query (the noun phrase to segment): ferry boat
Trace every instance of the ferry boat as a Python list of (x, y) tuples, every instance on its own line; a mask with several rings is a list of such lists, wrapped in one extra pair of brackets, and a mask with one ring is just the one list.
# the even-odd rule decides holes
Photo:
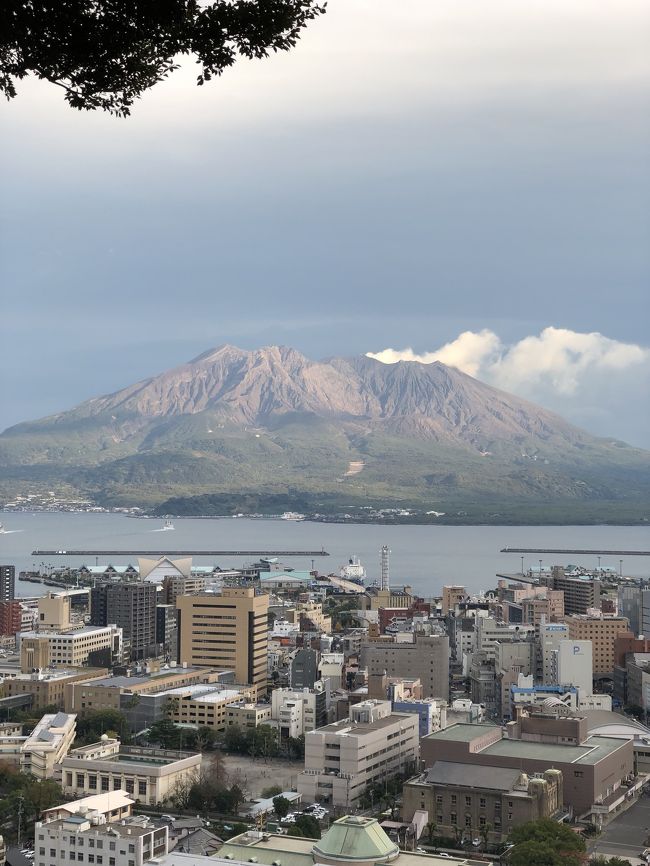
[(174, 525), (170, 519), (166, 519), (163, 526), (161, 531), (168, 531), (173, 530), (175, 529)]
[(281, 515), (281, 519), (289, 521), (301, 521), (305, 520), (305, 515), (300, 513), (288, 511), (289, 512), (285, 512)]
[(365, 569), (358, 556), (353, 555), (345, 566), (341, 567), (340, 572), (340, 578), (361, 584), (364, 582), (366, 575)]

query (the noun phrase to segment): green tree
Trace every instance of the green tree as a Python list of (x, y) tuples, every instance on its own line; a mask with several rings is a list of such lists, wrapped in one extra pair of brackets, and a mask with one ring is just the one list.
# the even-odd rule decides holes
[(434, 821), (429, 821), (426, 825), (425, 830), (426, 828), (428, 839), (430, 844), (433, 844), (436, 835), (437, 829), (437, 825)]
[(320, 826), (318, 822), (313, 816), (301, 814), (297, 816), (294, 824), (288, 830), (287, 835), (316, 839), (321, 839)]
[(290, 809), (290, 801), (285, 797), (281, 795), (276, 795), (273, 799), (274, 812), (280, 820), (286, 817)]
[(8, 99), (16, 97), (16, 82), (31, 74), (61, 87), (68, 105), (81, 110), (103, 109), (117, 116), (128, 116), (135, 100), (178, 68), (179, 55), (193, 56), (200, 68), (196, 83), (203, 85), (232, 65), (238, 57), (259, 58), (294, 47), (304, 27), (326, 8), (313, 0), (212, 0), (167, 0), (157, 3), (134, 0), (130, 2), (110, 2), (106, 0), (58, 0), (52, 3), (5, 0), (0, 6), (0, 89)]
[(261, 798), (271, 798), (277, 795), (282, 793), (282, 787), (278, 785), (273, 785), (262, 789), (261, 794)]
[(558, 823), (550, 819), (543, 819), (538, 821), (528, 822), (514, 828), (509, 837), (510, 842), (514, 844), (508, 857), (510, 866), (569, 866), (581, 866), (585, 848), (585, 840), (564, 824)]
[(77, 718), (76, 738), (75, 745), (83, 745), (98, 741), (103, 734), (117, 737), (124, 743), (129, 743), (131, 739), (128, 723), (123, 713), (114, 709), (104, 709), (102, 710), (84, 710)]

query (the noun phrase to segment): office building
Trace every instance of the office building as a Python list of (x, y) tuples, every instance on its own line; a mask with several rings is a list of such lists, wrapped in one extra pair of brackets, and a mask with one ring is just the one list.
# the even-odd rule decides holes
[(271, 708), (269, 704), (260, 704), (242, 701), (228, 704), (226, 711), (226, 727), (236, 726), (242, 728), (255, 728), (261, 725), (271, 723)]
[(615, 641), (617, 637), (628, 636), (632, 637), (628, 627), (628, 620), (622, 617), (601, 615), (574, 615), (566, 618), (569, 639), (576, 641), (590, 640), (592, 644), (593, 668), (594, 675), (603, 675), (612, 676), (615, 664)]
[(297, 690), (314, 688), (315, 683), (319, 680), (319, 666), (320, 654), (317, 650), (308, 647), (304, 647), (297, 650), (294, 657), (291, 662), (289, 672), (289, 682), (292, 689)]
[(176, 657), (177, 647), (177, 628), (176, 609), (175, 604), (158, 604), (156, 607), (156, 643), (161, 649), (166, 658)]
[(124, 640), (129, 642), (132, 661), (156, 656), (156, 615), (157, 591), (154, 583), (121, 581), (100, 584), (92, 588), (90, 596), (91, 612), (91, 624), (95, 626), (104, 626), (115, 624), (122, 629)]
[(122, 661), (122, 629), (114, 625), (102, 627), (86, 626), (73, 631), (59, 632), (22, 632), (18, 635), (21, 669), (22, 673), (29, 673), (36, 670), (53, 667), (81, 667), (86, 665), (103, 666), (109, 668)]
[(0, 601), (12, 601), (15, 597), (15, 565), (0, 565)]
[(178, 596), (177, 601), (178, 661), (194, 666), (209, 666), (215, 668), (234, 670), (236, 683), (252, 685), (265, 690), (267, 681), (268, 629), (268, 595), (258, 593), (252, 588), (224, 588), (220, 594), (204, 593), (191, 596)]
[(543, 622), (538, 626), (536, 638), (537, 643), (536, 650), (536, 678), (545, 684), (553, 684), (558, 683), (556, 665), (558, 648), (561, 641), (568, 638), (568, 626), (564, 623), (557, 623)]
[(255, 687), (229, 686), (216, 683), (207, 685), (194, 685), (176, 688), (162, 693), (159, 696), (167, 702), (167, 716), (173, 721), (179, 724), (196, 727), (206, 727), (222, 732), (228, 725), (228, 705), (245, 700), (249, 702), (255, 697), (256, 691)]
[(466, 587), (459, 585), (447, 585), (442, 588), (441, 610), (443, 617), (455, 610), (457, 604), (467, 597)]
[(601, 581), (588, 575), (580, 576), (570, 576), (566, 574), (564, 568), (560, 566), (552, 566), (550, 575), (540, 575), (540, 581), (554, 590), (558, 590), (564, 592), (564, 611), (566, 615), (585, 614), (591, 609), (600, 609), (600, 603)]
[(38, 611), (37, 615), (38, 627), (39, 632), (63, 632), (80, 627), (72, 622), (71, 613), (71, 596), (65, 593), (49, 592), (38, 599), (37, 606)]
[(318, 681), (314, 689), (300, 689), (276, 688), (271, 693), (271, 718), (277, 721), (281, 740), (298, 737), (327, 723), (327, 688), (325, 683)]
[(157, 749), (122, 745), (119, 740), (110, 738), (105, 735), (102, 741), (71, 750), (60, 763), (62, 789), (66, 795), (84, 796), (121, 790), (135, 797), (145, 805), (157, 805), (163, 803), (183, 784), (193, 783), (199, 776), (202, 754), (186, 751)]
[(488, 844), (499, 844), (505, 841), (512, 830), (521, 824), (546, 818), (553, 818), (563, 810), (563, 777), (561, 771), (552, 769), (532, 777), (517, 769), (482, 766), (468, 766), (462, 763), (440, 760), (421, 774), (405, 783), (403, 790), (402, 819), (411, 822), (419, 810), (426, 810), (429, 821), (435, 823), (437, 835), (454, 838), (459, 830), (463, 832), (462, 841), (470, 842), (477, 838), (486, 840)]
[(593, 693), (593, 653), (591, 641), (587, 640), (560, 640), (557, 652), (557, 684), (575, 686), (584, 696)]
[(32, 708), (37, 709), (54, 706), (71, 711), (66, 707), (65, 696), (65, 687), (80, 681), (87, 682), (107, 675), (109, 670), (99, 668), (95, 669), (88, 667), (42, 671), (37, 671), (32, 674), (20, 674), (14, 677), (5, 679), (3, 684), (4, 698), (19, 695), (32, 695)]
[(367, 667), (368, 675), (380, 675), (385, 672), (388, 676), (419, 679), (422, 685), (423, 697), (434, 697), (447, 699), (449, 694), (449, 638), (445, 635), (432, 635), (416, 634), (414, 643), (395, 643), (391, 642), (367, 644), (362, 647), (361, 665)]
[(632, 739), (590, 735), (586, 716), (569, 716), (565, 707), (556, 710), (520, 711), (517, 721), (509, 722), (505, 727), (479, 724), (457, 724), (421, 739), (421, 754), (425, 767), (431, 767), (439, 760), (465, 765), (468, 772), (474, 767), (508, 768), (532, 775), (545, 773), (550, 768), (562, 771), (564, 804), (573, 809), (575, 820), (607, 823), (641, 790), (643, 779), (635, 777)]
[(414, 714), (392, 713), (390, 701), (366, 700), (350, 707), (350, 717), (307, 733), (305, 737), (305, 770), (298, 775), (297, 790), (307, 802), (324, 801), (340, 807), (354, 806), (368, 787), (380, 784), (397, 775), (415, 769), (419, 754), (418, 717)]
[[(37, 822), (35, 828), (34, 866), (68, 866), (72, 861), (105, 866), (143, 866), (152, 861), (157, 864), (169, 851), (169, 830), (167, 826), (154, 825), (147, 816), (127, 816), (118, 821), (113, 818), (109, 823), (106, 815), (82, 805), (77, 813), (65, 815), (61, 818)], [(97, 798), (90, 797), (80, 803), (92, 801)]]

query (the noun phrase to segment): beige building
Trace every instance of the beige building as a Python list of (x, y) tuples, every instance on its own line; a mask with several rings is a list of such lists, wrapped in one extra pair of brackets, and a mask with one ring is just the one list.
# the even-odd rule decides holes
[(220, 594), (207, 593), (177, 597), (179, 662), (195, 666), (206, 666), (234, 670), (237, 683), (254, 685), (265, 690), (267, 681), (268, 632), (268, 615), (269, 597), (251, 588), (224, 588)]
[[(309, 601), (305, 603), (299, 604), (295, 612), (298, 616), (297, 621), (302, 631), (315, 631), (325, 633), (330, 633), (332, 629), (332, 623), (331, 616), (323, 614), (322, 603)], [(296, 620), (291, 620), (288, 615), (287, 618), (290, 622), (296, 622)]]
[(457, 604), (467, 596), (466, 587), (459, 585), (449, 585), (443, 586), (441, 606), (441, 611), (443, 616), (446, 616), (449, 612), (454, 610)]
[(549, 622), (560, 622), (564, 616), (564, 595), (563, 591), (547, 589), (545, 595), (527, 598), (522, 601), (522, 608), (523, 622), (530, 625), (539, 626), (542, 621)]
[(114, 625), (103, 626), (89, 626), (61, 632), (51, 631), (43, 633), (38, 632), (21, 632), (17, 637), (20, 649), (21, 672), (26, 673), (49, 667), (81, 667), (87, 664), (94, 654), (106, 651), (107, 663), (122, 657), (122, 629)]
[(65, 693), (66, 687), (79, 681), (88, 682), (107, 676), (108, 672), (106, 668), (73, 668), (28, 674), (21, 674), (11, 679), (5, 679), (3, 685), (4, 697), (19, 695), (31, 694), (33, 698), (32, 708), (39, 709), (49, 706), (56, 706), (69, 712), (70, 710), (65, 699)]
[(421, 680), (423, 697), (435, 697), (447, 699), (449, 692), (449, 638), (445, 635), (428, 635), (417, 634), (415, 643), (404, 643), (386, 642), (367, 644), (362, 648), (361, 667), (367, 667), (368, 675), (381, 675), (385, 673), (390, 677)]
[(177, 596), (190, 595), (205, 591), (209, 581), (207, 576), (190, 574), (186, 576), (178, 574), (179, 575), (166, 575), (162, 581), (162, 585), (163, 603), (176, 605)]
[(297, 790), (307, 802), (324, 801), (340, 807), (355, 805), (368, 786), (379, 784), (389, 778), (415, 769), (419, 756), (418, 716), (412, 714), (391, 712), (391, 703), (387, 701), (367, 700), (350, 707), (350, 718), (324, 726), (305, 734), (305, 770), (298, 775)]
[(227, 718), (226, 723), (228, 727), (234, 725), (244, 728), (254, 728), (271, 721), (271, 706), (268, 704), (261, 704), (241, 702), (229, 704), (226, 709)]
[(137, 701), (139, 695), (154, 694), (175, 688), (202, 684), (217, 683), (220, 677), (220, 671), (204, 668), (181, 666), (160, 668), (159, 663), (151, 662), (146, 672), (140, 675), (104, 676), (92, 680), (71, 682), (65, 689), (65, 707), (67, 712), (80, 712), (87, 709), (123, 709), (124, 695), (128, 701), (129, 696)]
[(250, 688), (222, 686), (214, 685), (194, 685), (170, 690), (163, 693), (168, 699), (168, 717), (173, 721), (179, 724), (213, 728), (218, 731), (224, 731), (228, 723), (228, 712), (231, 705), (244, 699), (249, 701), (255, 696), (256, 688)]
[(85, 796), (113, 791), (124, 791), (146, 805), (156, 805), (167, 801), (181, 785), (196, 780), (200, 771), (201, 754), (192, 752), (124, 746), (116, 739), (110, 739), (105, 735), (101, 741), (71, 751), (59, 764), (62, 789), (66, 795)]
[(70, 629), (77, 627), (71, 620), (71, 599), (69, 595), (65, 593), (56, 593), (50, 592), (38, 599), (38, 631), (49, 631), (64, 632)]
[(400, 589), (396, 588), (390, 589), (382, 589), (378, 587), (367, 587), (359, 599), (359, 610), (365, 610), (377, 611), (381, 608), (409, 608), (413, 600), (412, 589), (410, 585), (405, 585)]
[(513, 828), (523, 823), (554, 817), (563, 807), (563, 779), (561, 771), (552, 769), (533, 778), (518, 769), (467, 765), (441, 760), (403, 786), (402, 820), (412, 821), (418, 810), (426, 810), (429, 821), (435, 823), (437, 835), (454, 838), (461, 831), (463, 840), (485, 839), (488, 843), (497, 844), (505, 841)]
[(610, 675), (614, 672), (615, 659), (614, 644), (617, 637), (632, 636), (629, 632), (628, 620), (624, 617), (602, 615), (598, 616), (591, 616), (586, 614), (566, 617), (565, 621), (568, 627), (568, 636), (570, 640), (588, 640), (592, 641), (593, 663), (593, 675), (602, 674)]
[(60, 712), (43, 716), (29, 736), (22, 745), (20, 753), (20, 766), (21, 772), (32, 775), (40, 781), (54, 776), (55, 767), (67, 754), (75, 738), (76, 732), (76, 715)]

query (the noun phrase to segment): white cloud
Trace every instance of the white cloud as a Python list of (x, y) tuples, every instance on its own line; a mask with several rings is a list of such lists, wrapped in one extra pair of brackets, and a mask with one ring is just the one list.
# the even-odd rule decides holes
[(599, 435), (616, 435), (649, 447), (650, 425), (650, 348), (609, 338), (597, 332), (585, 333), (548, 326), (538, 335), (527, 336), (512, 345), (505, 345), (496, 333), (490, 330), (463, 332), (454, 340), (430, 352), (418, 353), (409, 348), (401, 350), (389, 349), (367, 355), (385, 363), (394, 363), (400, 360), (418, 361), (425, 364), (440, 361), (488, 383), (531, 400), (559, 412), (575, 423), (586, 426)]

